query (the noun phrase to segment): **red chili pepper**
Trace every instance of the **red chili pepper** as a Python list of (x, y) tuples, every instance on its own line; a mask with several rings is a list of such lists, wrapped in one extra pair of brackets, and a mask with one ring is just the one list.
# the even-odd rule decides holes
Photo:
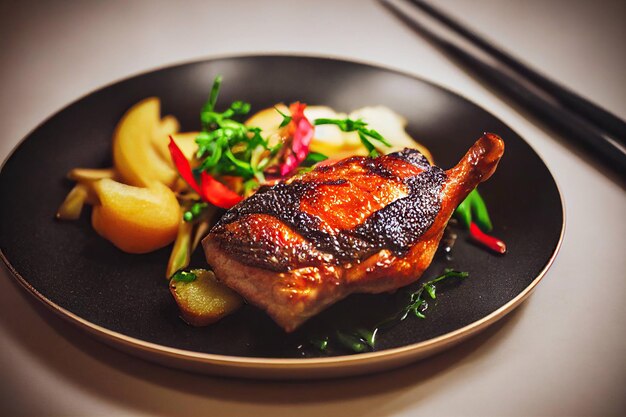
[(195, 179), (189, 162), (185, 156), (175, 142), (171, 136), (169, 136), (170, 140), (168, 147), (173, 163), (181, 177), (185, 180), (190, 187), (200, 195), (202, 195), (200, 188), (197, 183)]
[(224, 209), (228, 209), (234, 206), (244, 199), (243, 197), (233, 191), (207, 173), (202, 171), (201, 176), (201, 186), (200, 186), (202, 198), (214, 205)]
[(243, 197), (234, 192), (205, 172), (201, 172), (201, 183), (199, 186), (194, 176), (189, 162), (170, 135), (170, 142), (168, 146), (172, 160), (179, 174), (198, 195), (204, 200), (220, 208), (229, 209), (241, 201)]
[(473, 240), (478, 243), (497, 253), (502, 254), (506, 253), (506, 244), (501, 240), (495, 237), (485, 234), (473, 221), (470, 225), (470, 235)]
[(300, 163), (305, 160), (308, 154), (311, 141), (314, 135), (314, 127), (306, 117), (303, 112), (307, 104), (297, 102), (291, 104), (289, 108), (292, 119), (289, 125), (289, 132), (292, 139), (290, 148), (286, 154), (285, 160), (280, 167), (280, 175), (284, 177), (288, 175), (295, 170)]

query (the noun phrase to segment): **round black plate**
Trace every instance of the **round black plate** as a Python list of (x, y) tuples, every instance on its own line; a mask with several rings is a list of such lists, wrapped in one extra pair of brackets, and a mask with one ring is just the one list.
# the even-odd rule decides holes
[[(280, 102), (300, 101), (327, 105), (344, 112), (368, 105), (386, 105), (408, 118), (408, 132), (430, 149), (441, 167), (448, 168), (457, 162), (476, 139), (486, 130), (500, 135), (506, 143), (505, 155), (494, 177), (479, 187), (490, 209), (495, 227), (493, 234), (507, 241), (509, 252), (504, 256), (496, 256), (467, 242), (462, 232), (451, 262), (439, 254), (423, 278), (436, 277), (446, 266), (470, 272), (470, 279), (441, 289), (436, 305), (431, 305), (424, 320), (412, 318), (380, 334), (377, 351), (420, 343), (453, 332), (480, 321), (527, 291), (551, 262), (560, 243), (563, 227), (563, 210), (559, 192), (548, 169), (526, 142), (494, 116), (455, 94), (411, 76), (365, 64), (320, 58), (284, 56), (251, 56), (216, 59), (157, 70), (110, 85), (71, 104), (35, 129), (17, 148), (5, 163), (0, 176), (0, 239), (3, 258), (26, 285), (43, 300), (91, 324), (137, 340), (188, 351), (239, 357), (298, 358), (304, 354), (297, 346), (306, 340), (307, 329), (329, 318), (366, 311), (384, 302), (384, 296), (352, 296), (292, 335), (286, 335), (262, 312), (249, 306), (208, 328), (192, 328), (181, 321), (163, 275), (170, 248), (142, 256), (125, 254), (98, 236), (90, 226), (89, 211), (78, 222), (59, 222), (54, 219), (55, 211), (72, 185), (63, 176), (73, 167), (106, 167), (111, 165), (111, 137), (116, 123), (128, 108), (145, 97), (160, 96), (163, 114), (173, 114), (180, 119), (184, 131), (199, 129), (199, 110), (208, 95), (213, 78), (220, 73), (224, 78), (219, 104), (242, 100), (252, 103), (253, 112)], [(201, 253), (194, 260), (195, 266), (206, 266)]]

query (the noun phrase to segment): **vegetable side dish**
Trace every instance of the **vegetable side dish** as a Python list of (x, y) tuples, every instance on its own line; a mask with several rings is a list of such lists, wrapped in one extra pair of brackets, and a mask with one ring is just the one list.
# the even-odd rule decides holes
[[(285, 331), (291, 331), (328, 306), (354, 292), (378, 293), (395, 290), (417, 280), (429, 265), (453, 212), (475, 241), (500, 254), (507, 250), (503, 242), (485, 234), (492, 228), (484, 201), (474, 187), (491, 176), (505, 148), (501, 139), (488, 133), (476, 142), (455, 168), (445, 171), (433, 165), (432, 155), (405, 132), (406, 121), (386, 107), (367, 107), (345, 115), (323, 106), (308, 106), (298, 102), (263, 110), (242, 121), (251, 111), (249, 104), (236, 100), (222, 113), (215, 109), (222, 79), (218, 77), (201, 112), (201, 131), (181, 133), (178, 121), (172, 116), (161, 117), (159, 100), (151, 97), (135, 105), (123, 116), (113, 135), (113, 167), (105, 169), (73, 169), (67, 176), (77, 182), (57, 212), (58, 219), (78, 219), (85, 204), (93, 205), (91, 215), (93, 228), (118, 248), (128, 253), (146, 253), (174, 243), (165, 274), (184, 321), (197, 326), (207, 325), (238, 309), (245, 300), (265, 310)], [(450, 277), (464, 278), (468, 274), (449, 270), (445, 274), (424, 284), (396, 318), (403, 321), (410, 311), (423, 318), (424, 293), (435, 299), (435, 283)], [(213, 271), (199, 270), (186, 271), (191, 255), (201, 242)], [(373, 332), (370, 337), (349, 335), (353, 351), (363, 351), (354, 346), (373, 346)]]

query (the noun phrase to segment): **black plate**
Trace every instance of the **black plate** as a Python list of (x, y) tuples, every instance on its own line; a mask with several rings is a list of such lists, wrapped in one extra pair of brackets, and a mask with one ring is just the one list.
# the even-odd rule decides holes
[[(54, 219), (55, 211), (72, 185), (63, 176), (73, 167), (102, 167), (111, 166), (111, 137), (116, 123), (130, 106), (149, 95), (161, 97), (163, 114), (177, 115), (185, 131), (199, 129), (199, 110), (217, 73), (224, 76), (220, 104), (239, 99), (251, 102), (254, 111), (282, 102), (303, 101), (310, 104), (325, 104), (343, 112), (369, 105), (387, 105), (409, 120), (408, 132), (430, 149), (441, 167), (448, 168), (457, 162), (475, 140), (485, 131), (497, 133), (506, 141), (506, 153), (494, 177), (480, 187), (490, 209), (495, 226), (494, 234), (507, 241), (509, 251), (506, 256), (495, 256), (461, 239), (456, 245), (452, 262), (439, 254), (424, 277), (433, 277), (449, 266), (470, 272), (469, 280), (443, 288), (435, 306), (429, 309), (425, 320), (411, 318), (380, 335), (377, 350), (406, 346), (445, 335), (480, 321), (527, 291), (550, 263), (560, 243), (563, 226), (563, 210), (559, 192), (548, 169), (526, 142), (494, 116), (455, 94), (411, 76), (365, 64), (312, 57), (254, 56), (225, 58), (175, 66), (140, 75), (103, 88), (71, 104), (34, 130), (5, 162), (0, 178), (0, 227), (1, 251), (6, 262), (41, 298), (99, 327), (143, 341), (194, 352), (243, 357), (296, 358), (303, 354), (297, 346), (306, 340), (307, 330), (329, 318), (369, 310), (386, 302), (385, 296), (352, 296), (294, 334), (286, 335), (263, 313), (250, 306), (208, 328), (192, 328), (180, 320), (163, 275), (170, 248), (146, 255), (129, 255), (121, 252), (94, 233), (87, 213), (78, 222), (59, 222)], [(195, 256), (195, 265), (204, 267), (202, 256)]]

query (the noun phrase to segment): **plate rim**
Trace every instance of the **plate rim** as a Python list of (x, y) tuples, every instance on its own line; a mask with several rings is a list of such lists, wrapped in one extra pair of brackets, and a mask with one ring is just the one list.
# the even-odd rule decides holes
[[(110, 345), (135, 355), (168, 366), (228, 376), (277, 379), (294, 378), (300, 379), (333, 377), (363, 374), (399, 366), (437, 352), (458, 343), (494, 323), (512, 311), (528, 298), (553, 264), (562, 246), (566, 227), (566, 208), (561, 189), (545, 161), (532, 145), (501, 119), (467, 97), (440, 84), (400, 69), (365, 60), (335, 56), (328, 54), (286, 53), (272, 52), (268, 53), (244, 53), (222, 54), (163, 65), (135, 73), (104, 84), (82, 95), (51, 114), (27, 133), (9, 152), (0, 167), (0, 176), (6, 164), (21, 145), (38, 129), (63, 111), (91, 95), (116, 84), (159, 71), (220, 60), (247, 58), (305, 58), (361, 65), (402, 75), (433, 86), (451, 95), (462, 99), (486, 112), (515, 133), (537, 156), (546, 168), (555, 185), (559, 197), (563, 219), (558, 241), (550, 257), (543, 268), (528, 286), (505, 304), (487, 315), (463, 327), (427, 340), (385, 350), (340, 356), (309, 358), (278, 358), (234, 356), (193, 351), (162, 345), (126, 335), (91, 322), (51, 301), (34, 288), (14, 267), (0, 246), (0, 257), (12, 276), (24, 289), (57, 315)], [(195, 369), (186, 365), (203, 365), (202, 369)], [(265, 375), (257, 375), (254, 371), (270, 371)], [(372, 363), (379, 366), (364, 366)], [(392, 366), (384, 365), (392, 362)]]

